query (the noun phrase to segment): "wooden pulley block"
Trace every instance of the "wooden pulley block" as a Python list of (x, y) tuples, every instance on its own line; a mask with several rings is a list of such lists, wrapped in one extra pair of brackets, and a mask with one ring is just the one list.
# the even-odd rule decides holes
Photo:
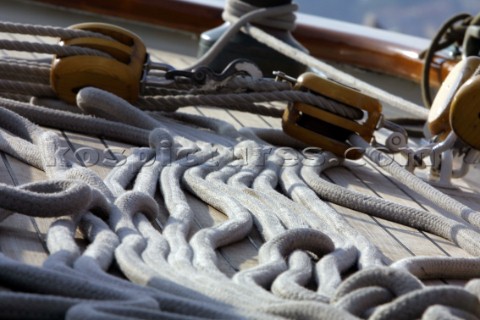
[(110, 57), (91, 56), (83, 55), (64, 57), (56, 56), (52, 63), (50, 78), (51, 85), (60, 99), (75, 104), (76, 95), (81, 88), (92, 86), (111, 92), (131, 102), (135, 102), (138, 98), (140, 90), (140, 84), (147, 55), (145, 46), (139, 37), (127, 30), (110, 24), (94, 23), (84, 23), (71, 26), (70, 28), (95, 32), (110, 36), (112, 40), (93, 37), (84, 37), (62, 40), (61, 44), (67, 46), (77, 46), (94, 49), (107, 53)]
[(459, 89), (452, 102), (450, 113), (450, 123), (453, 131), (462, 141), (476, 150), (480, 150), (480, 76), (477, 75), (465, 82)]
[(475, 71), (480, 65), (480, 57), (474, 56), (470, 56), (457, 63), (442, 84), (433, 102), (428, 117), (428, 127), (433, 137), (437, 135), (440, 141), (444, 140), (451, 131), (450, 118), (450, 110), (452, 102), (457, 93), (460, 88), (467, 80), (471, 78)]
[(366, 114), (363, 119), (357, 120), (349, 119), (309, 104), (297, 102), (290, 104), (283, 114), (282, 123), (283, 130), (291, 136), (310, 145), (329, 151), (340, 157), (351, 159), (358, 159), (362, 156), (362, 152), (353, 147), (348, 143), (348, 139), (352, 134), (356, 134), (370, 142), (380, 118), (382, 108), (379, 101), (360, 92), (332, 81), (322, 78), (311, 72), (302, 74), (298, 79), (294, 89), (301, 90), (308, 90), (313, 93), (323, 96), (347, 106), (359, 109)]

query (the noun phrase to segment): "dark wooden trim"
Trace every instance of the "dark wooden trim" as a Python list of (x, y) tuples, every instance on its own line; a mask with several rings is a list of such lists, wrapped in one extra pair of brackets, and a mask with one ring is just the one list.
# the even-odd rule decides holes
[[(419, 82), (423, 63), (417, 56), (428, 44), (427, 40), (418, 40), (413, 44), (403, 36), (392, 33), (387, 34), (383, 31), (344, 23), (332, 22), (331, 20), (319, 18), (311, 22), (299, 22), (294, 34), (295, 38), (310, 50), (311, 54), (321, 59), (350, 64), (373, 71), (394, 75)], [(219, 25), (223, 22), (221, 16), (222, 8), (204, 1), (193, 2), (186, 0), (120, 0), (116, 1), (102, 0), (97, 1), (83, 0), (36, 0), (44, 3), (102, 14), (140, 21), (199, 34), (204, 31)], [(446, 76), (456, 62), (444, 57), (437, 57), (431, 69), (431, 85), (438, 85)]]
[[(298, 41), (308, 48), (311, 54), (318, 58), (352, 65), (369, 70), (393, 75), (417, 82), (421, 80), (423, 60), (419, 58), (420, 53), (429, 46), (429, 40), (366, 27), (354, 25), (322, 18), (317, 18), (314, 23), (299, 23), (293, 34)], [(431, 84), (437, 86), (444, 80), (457, 61), (442, 55), (437, 55), (431, 67)]]
[(185, 0), (100, 0), (96, 1), (88, 0), (35, 0), (35, 1), (62, 7), (118, 17), (163, 26), (169, 28), (182, 30), (199, 34), (204, 31), (219, 25), (223, 21), (221, 17), (222, 7), (211, 4), (207, 1), (201, 2), (196, 2)]

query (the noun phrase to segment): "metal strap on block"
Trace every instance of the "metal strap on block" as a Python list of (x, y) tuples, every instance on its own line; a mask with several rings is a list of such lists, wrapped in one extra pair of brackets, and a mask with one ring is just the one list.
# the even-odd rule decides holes
[(145, 46), (140, 38), (127, 30), (113, 25), (97, 23), (84, 23), (71, 26), (70, 28), (90, 31), (99, 33), (109, 36), (113, 40), (90, 37), (86, 37), (62, 40), (62, 44), (66, 46), (79, 46), (98, 50), (109, 54), (112, 58), (95, 56), (76, 56), (62, 57), (56, 56), (53, 62), (50, 77), (50, 83), (60, 99), (74, 104), (77, 92), (82, 88), (92, 86), (111, 92), (131, 102), (135, 102), (139, 98), (140, 84), (147, 55)]
[(293, 137), (306, 143), (332, 152), (338, 156), (353, 159), (359, 159), (363, 154), (358, 150), (352, 147), (348, 142), (348, 138), (353, 134), (357, 134), (370, 143), (381, 115), (381, 105), (379, 101), (371, 97), (365, 95), (353, 89), (320, 77), (313, 73), (304, 73), (299, 77), (295, 86), (296, 90), (308, 90), (313, 93), (318, 94), (347, 106), (362, 110), (366, 116), (359, 121), (346, 118), (324, 110), (319, 107), (303, 103), (296, 102), (289, 105), (284, 113), (282, 121), (283, 130)]

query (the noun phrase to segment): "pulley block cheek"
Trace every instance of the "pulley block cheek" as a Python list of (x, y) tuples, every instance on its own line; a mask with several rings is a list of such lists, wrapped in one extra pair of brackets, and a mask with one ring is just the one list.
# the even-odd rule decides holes
[(443, 141), (452, 130), (450, 122), (450, 112), (453, 101), (459, 90), (466, 81), (470, 79), (480, 65), (480, 58), (475, 56), (470, 56), (458, 62), (456, 66), (452, 70), (442, 84), (434, 100), (428, 116), (428, 127), (431, 134), (438, 137), (440, 141)]
[(141, 39), (134, 34), (122, 28), (113, 25), (97, 23), (84, 23), (71, 26), (70, 28), (95, 32), (103, 34), (113, 39), (107, 39), (92, 37), (85, 37), (62, 40), (61, 44), (67, 46), (78, 46), (97, 50), (107, 54), (111, 57), (81, 55), (64, 57), (55, 56), (51, 66), (50, 83), (59, 98), (69, 103), (75, 104), (76, 93), (82, 88), (91, 86), (105, 90), (115, 94), (130, 102), (135, 102), (138, 98), (140, 91), (140, 84), (143, 74), (144, 65), (147, 57), (146, 48)]
[(296, 90), (308, 90), (314, 94), (318, 94), (347, 106), (359, 109), (366, 115), (363, 119), (355, 120), (335, 114), (313, 105), (297, 102), (291, 103), (283, 114), (282, 123), (283, 130), (291, 136), (310, 145), (329, 151), (338, 156), (350, 159), (359, 159), (363, 153), (349, 144), (348, 139), (353, 134), (357, 134), (370, 143), (381, 116), (382, 107), (379, 101), (343, 85), (320, 77), (313, 73), (304, 73), (299, 77), (295, 86)]
[(476, 150), (480, 150), (480, 75), (475, 75), (462, 85), (453, 99), (450, 112), (450, 122), (453, 132), (465, 143)]

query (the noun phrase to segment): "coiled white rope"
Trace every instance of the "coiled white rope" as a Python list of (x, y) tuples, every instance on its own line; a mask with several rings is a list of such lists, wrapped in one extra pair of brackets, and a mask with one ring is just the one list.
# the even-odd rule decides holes
[[(248, 131), (238, 132), (228, 124), (200, 117), (177, 115), (178, 123), (160, 114), (153, 117), (114, 95), (92, 88), (80, 90), (77, 103), (82, 110), (98, 118), (47, 108), (1, 98), (0, 104), (17, 113), (0, 108), (0, 149), (45, 171), (50, 181), (18, 188), (3, 188), (5, 217), (14, 209), (26, 214), (64, 216), (53, 223), (46, 237), (50, 255), (42, 268), (27, 266), (0, 255), (0, 280), (10, 291), (2, 292), (0, 316), (21, 318), (54, 317), (71, 319), (94, 318), (116, 319), (128, 316), (139, 319), (164, 318), (303, 318), (354, 319), (371, 315), (372, 319), (413, 318), (450, 314), (479, 315), (479, 281), (472, 281), (464, 288), (424, 288), (418, 280), (406, 271), (429, 265), (423, 261), (413, 260), (386, 267), (383, 254), (331, 207), (318, 197), (305, 164), (289, 165), (288, 158), (297, 152), (276, 149), (258, 137), (252, 142), (245, 138)], [(73, 165), (55, 151), (63, 146), (57, 134), (45, 131), (17, 114), (26, 116), (43, 125), (111, 137), (144, 146), (127, 159), (126, 165), (114, 168), (104, 182), (91, 170)], [(261, 248), (259, 266), (235, 274), (232, 280), (218, 266), (217, 254), (222, 247), (247, 237), (254, 223), (261, 232), (266, 242)], [(224, 213), (228, 218), (225, 222), (202, 229), (189, 239), (195, 212), (187, 197), (189, 192)], [(114, 259), (130, 282), (113, 277), (105, 272)], [(161, 231), (151, 224), (162, 209), (168, 212), (169, 218)], [(77, 227), (83, 230), (89, 243), (84, 251), (74, 241)], [(455, 239), (468, 250), (477, 253), (476, 245), (467, 243), (473, 229), (469, 229), (465, 236)], [(10, 194), (39, 200), (36, 208), (12, 200)], [(69, 203), (52, 212), (49, 192), (63, 190), (53, 200)], [(446, 237), (452, 223), (433, 228)], [(70, 203), (72, 192), (81, 196), (82, 205)], [(245, 151), (241, 155), (230, 151), (231, 146)], [(159, 202), (153, 198), (158, 189), (163, 194)], [(349, 269), (359, 270), (344, 280)], [(24, 310), (24, 302), (29, 302), (31, 310)], [(54, 167), (46, 165), (53, 162), (63, 165)], [(268, 162), (262, 157), (270, 150)], [(188, 123), (203, 127), (194, 130)], [(453, 269), (458, 265), (446, 265)]]
[[(283, 16), (297, 9), (295, 4), (268, 8), (260, 8), (250, 5), (244, 3), (240, 0), (229, 0), (227, 3), (227, 9), (224, 18), (234, 24), (231, 30), (234, 32), (241, 28), (244, 32), (250, 35), (256, 40), (305, 65), (320, 71), (330, 78), (347, 86), (355, 88), (386, 103), (402, 112), (407, 112), (414, 116), (422, 119), (426, 119), (428, 115), (428, 110), (420, 106), (360, 80), (325, 63), (315, 58), (304, 52), (293, 47), (270, 35), (266, 32), (251, 24), (260, 21), (268, 20), (272, 17)], [(206, 57), (201, 59), (203, 64), (208, 61), (220, 51), (221, 43), (225, 39), (222, 37), (219, 41), (218, 47), (213, 46), (211, 52), (207, 52)], [(230, 31), (224, 35), (226, 41), (230, 35)], [(242, 13), (242, 15), (235, 16), (231, 13)], [(279, 24), (279, 28), (284, 27)]]

